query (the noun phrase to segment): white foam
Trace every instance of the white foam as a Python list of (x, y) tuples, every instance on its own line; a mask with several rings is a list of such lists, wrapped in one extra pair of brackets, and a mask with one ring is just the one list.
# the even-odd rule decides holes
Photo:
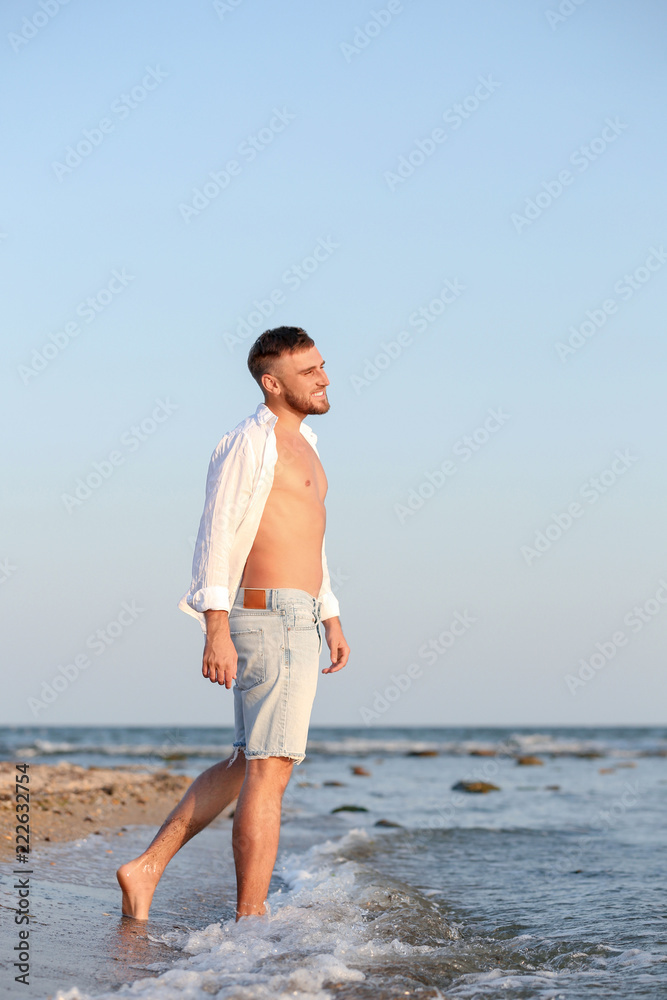
[[(280, 873), (286, 887), (269, 896), (267, 916), (212, 924), (200, 930), (187, 932), (171, 931), (161, 936), (162, 941), (178, 948), (184, 955), (173, 968), (154, 978), (144, 978), (101, 997), (157, 1000), (200, 1000), (212, 994), (220, 1000), (329, 1000), (328, 983), (356, 983), (367, 979), (361, 965), (436, 953), (437, 947), (410, 944), (400, 939), (400, 914), (405, 905), (432, 906), (428, 901), (372, 874), (361, 865), (346, 859), (341, 853), (351, 847), (370, 843), (368, 832), (356, 828), (337, 840), (318, 845), (302, 855), (287, 858)], [(54, 1000), (91, 1000), (88, 996), (75, 989), (57, 993)], [(443, 924), (442, 937), (457, 938), (457, 931)], [(393, 923), (386, 918), (393, 913), (398, 919)]]

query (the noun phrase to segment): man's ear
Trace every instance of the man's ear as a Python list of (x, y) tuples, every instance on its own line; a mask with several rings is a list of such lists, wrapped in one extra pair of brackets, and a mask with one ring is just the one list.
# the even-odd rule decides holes
[(266, 395), (279, 395), (281, 391), (279, 383), (274, 376), (268, 373), (264, 373), (261, 380), (263, 390)]

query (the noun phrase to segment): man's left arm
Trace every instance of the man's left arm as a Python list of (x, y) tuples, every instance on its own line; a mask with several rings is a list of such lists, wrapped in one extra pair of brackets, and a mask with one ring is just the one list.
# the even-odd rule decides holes
[(325, 631), (325, 636), (330, 652), (331, 658), (331, 662), (330, 666), (323, 668), (322, 673), (333, 673), (343, 668), (348, 661), (350, 650), (343, 634), (339, 616), (335, 616), (322, 621)]
[(325, 551), (325, 543), (323, 537), (322, 548), (322, 568), (323, 578), (319, 597), (322, 603), (322, 623), (324, 627), (326, 640), (331, 654), (331, 665), (322, 670), (323, 673), (333, 673), (343, 668), (348, 661), (350, 650), (343, 634), (339, 614), (339, 604), (332, 590)]

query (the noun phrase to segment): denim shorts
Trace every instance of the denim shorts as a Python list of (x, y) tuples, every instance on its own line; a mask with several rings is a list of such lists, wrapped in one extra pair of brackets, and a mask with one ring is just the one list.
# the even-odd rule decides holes
[(243, 608), (244, 588), (239, 588), (229, 615), (230, 634), (238, 655), (237, 674), (234, 686), (235, 733), (233, 761), (242, 747), (247, 758), (289, 757), (299, 763), (304, 759), (310, 718), (319, 675), (319, 656), (322, 646), (320, 627), (321, 602), (304, 590), (289, 588), (266, 589), (266, 609)]

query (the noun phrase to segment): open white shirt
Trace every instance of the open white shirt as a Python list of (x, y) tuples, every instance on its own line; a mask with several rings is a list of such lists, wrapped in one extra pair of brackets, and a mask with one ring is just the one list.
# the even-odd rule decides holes
[[(205, 610), (230, 610), (237, 594), (245, 565), (255, 539), (266, 502), (272, 486), (277, 455), (277, 445), (274, 427), (278, 417), (262, 402), (253, 413), (223, 437), (212, 454), (207, 475), (205, 503), (194, 551), (191, 587), (179, 602), (178, 608), (199, 619), (202, 629), (206, 631)], [(322, 547), (322, 583), (318, 598), (321, 602), (321, 620), (339, 615), (339, 604), (331, 589), (323, 538)], [(316, 446), (317, 436), (309, 426), (301, 422), (300, 431), (319, 456)]]

